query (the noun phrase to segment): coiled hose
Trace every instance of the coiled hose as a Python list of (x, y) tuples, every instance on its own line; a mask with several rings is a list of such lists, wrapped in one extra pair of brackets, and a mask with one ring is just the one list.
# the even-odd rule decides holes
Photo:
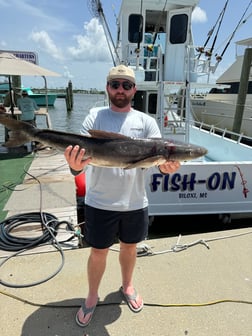
[[(56, 237), (57, 233), (56, 228), (61, 224), (55, 216), (51, 214), (43, 212), (31, 212), (12, 216), (0, 223), (0, 249), (7, 251), (18, 251), (35, 247), (39, 245), (44, 244), (52, 240), (52, 236), (50, 230), (50, 228)], [(10, 233), (15, 229), (29, 223), (41, 223), (42, 235), (35, 237), (18, 237)], [(46, 223), (46, 225), (43, 224)]]
[[(0, 263), (1, 268), (10, 258), (14, 257), (23, 252), (36, 247), (50, 243), (58, 250), (61, 256), (61, 264), (55, 272), (46, 278), (39, 281), (26, 284), (17, 284), (9, 283), (0, 278), (0, 284), (8, 287), (21, 288), (35, 286), (47, 281), (59, 273), (63, 266), (65, 260), (63, 251), (59, 243), (56, 238), (57, 232), (57, 227), (62, 224), (67, 224), (68, 229), (73, 232), (73, 235), (63, 242), (69, 241), (74, 238), (74, 229), (71, 223), (66, 221), (59, 221), (54, 215), (44, 212), (32, 212), (12, 216), (8, 218), (0, 223), (0, 249), (7, 251), (11, 251), (15, 252)], [(36, 223), (36, 224), (40, 223), (42, 234), (36, 237), (18, 237), (10, 232), (23, 225), (29, 224)]]

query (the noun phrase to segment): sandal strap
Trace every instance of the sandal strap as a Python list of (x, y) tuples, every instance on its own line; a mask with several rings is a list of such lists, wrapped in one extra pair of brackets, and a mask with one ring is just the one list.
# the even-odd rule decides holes
[(134, 292), (131, 294), (124, 293), (124, 295), (129, 299), (127, 300), (132, 300), (136, 301), (137, 295), (138, 295), (134, 287)]
[(96, 307), (96, 305), (93, 306), (88, 308), (86, 307), (85, 302), (81, 304), (81, 308), (84, 316), (85, 316), (90, 313), (93, 313)]

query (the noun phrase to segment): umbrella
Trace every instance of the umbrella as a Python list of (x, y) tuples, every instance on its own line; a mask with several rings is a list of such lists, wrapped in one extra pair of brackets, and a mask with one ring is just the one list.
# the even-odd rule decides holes
[(1, 53), (0, 54), (0, 74), (9, 76), (12, 75), (16, 75), (23, 76), (21, 75), (36, 76), (60, 76), (60, 75), (52, 71), (46, 69), (30, 62), (22, 60), (23, 59), (18, 58), (12, 54), (3, 52)]
[[(25, 61), (17, 57), (10, 53), (5, 52), (1, 52), (0, 55), (0, 75), (2, 75), (9, 76), (10, 93), (10, 97), (12, 96), (11, 93), (11, 89), (12, 91), (10, 80), (10, 76), (15, 75), (18, 76), (40, 76), (44, 77), (46, 92), (47, 90), (46, 76), (61, 76), (57, 73), (49, 70), (32, 63), (27, 61)], [(13, 114), (13, 104), (11, 104), (11, 110)]]

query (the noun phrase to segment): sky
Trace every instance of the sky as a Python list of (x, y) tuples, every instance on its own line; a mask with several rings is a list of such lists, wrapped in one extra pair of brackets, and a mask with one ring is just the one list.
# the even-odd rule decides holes
[[(0, 0), (1, 24), (0, 50), (28, 51), (37, 52), (39, 65), (60, 74), (60, 77), (47, 77), (47, 84), (48, 88), (65, 88), (71, 79), (74, 88), (85, 89), (95, 88), (102, 91), (105, 87), (105, 80), (112, 63), (102, 26), (94, 16), (90, 8), (91, 0), (41, 0), (37, 1), (31, 0)], [(215, 73), (210, 77), (210, 81), (214, 82), (218, 76), (232, 64), (235, 59), (235, 42), (244, 39), (252, 37), (252, 0), (229, 0), (215, 46), (214, 52), (218, 54), (222, 53), (232, 34), (236, 31)], [(200, 0), (198, 5), (193, 14), (192, 28), (195, 46), (201, 46), (205, 44), (208, 32), (213, 28), (227, 0)], [(121, 0), (102, 0), (102, 6), (113, 37), (116, 32), (116, 17), (120, 7)], [(22, 82), (23, 86), (44, 87), (44, 82), (41, 77), (22, 76)], [(207, 46), (211, 47), (217, 27)], [(245, 22), (238, 26), (239, 21), (243, 18)]]

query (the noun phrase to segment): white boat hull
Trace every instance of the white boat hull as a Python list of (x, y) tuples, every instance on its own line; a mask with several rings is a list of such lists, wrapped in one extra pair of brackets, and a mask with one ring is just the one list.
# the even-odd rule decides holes
[(172, 214), (170, 215), (203, 214), (252, 213), (252, 180), (251, 176), (252, 168), (252, 147), (216, 134), (211, 131), (207, 131), (191, 125), (190, 130), (190, 142), (196, 144), (200, 144), (208, 149), (208, 155), (200, 161), (192, 161), (182, 163), (181, 168), (175, 174), (167, 175), (162, 175), (155, 167), (148, 170), (146, 178), (146, 188), (150, 205), (150, 216), (163, 215)]
[[(233, 130), (234, 119), (236, 111), (237, 94), (209, 94), (202, 98), (191, 98), (192, 113), (195, 120), (200, 121), (207, 124), (216, 126), (224, 129)], [(252, 137), (252, 95), (248, 93), (243, 113), (242, 122), (240, 132), (247, 136)]]
[(252, 166), (251, 161), (245, 162), (238, 162), (234, 161), (229, 163), (221, 162), (209, 162), (203, 164), (199, 162), (192, 162), (184, 163), (178, 172), (172, 175), (161, 175), (156, 168), (152, 168), (147, 172), (146, 181), (146, 186), (149, 202), (149, 216), (166, 215), (210, 214), (241, 213), (252, 213), (252, 194), (248, 191), (252, 190), (251, 172)]

